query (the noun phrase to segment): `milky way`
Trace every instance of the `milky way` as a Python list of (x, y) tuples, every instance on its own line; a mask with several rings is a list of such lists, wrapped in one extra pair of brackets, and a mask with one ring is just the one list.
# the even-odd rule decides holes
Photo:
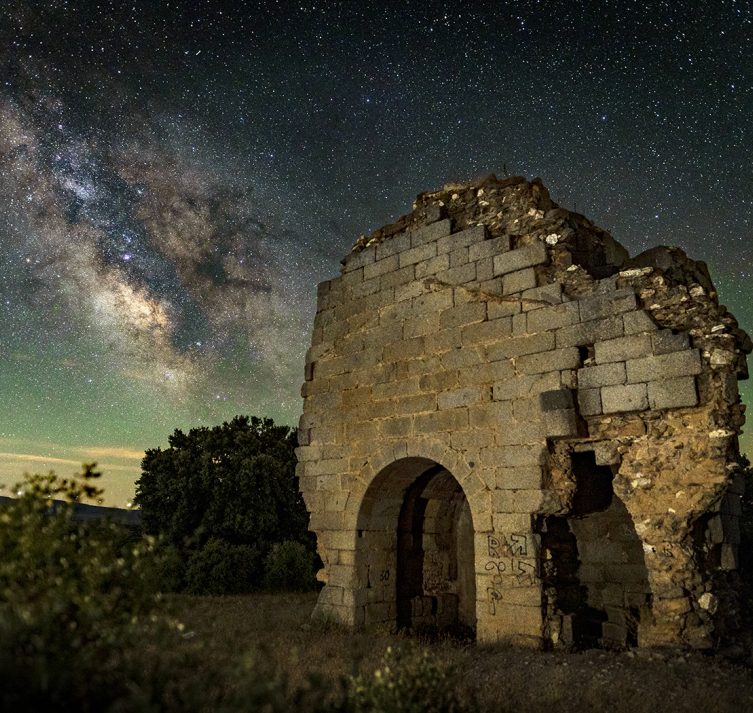
[(750, 2), (654, 3), (535, 1), (466, 4), (385, 2), (222, 3), (80, 2), (5, 2), (0, 15), (0, 352), (1, 363), (0, 478), (46, 458), (60, 470), (87, 454), (105, 461), (128, 484), (137, 472), (141, 449), (160, 445), (174, 428), (215, 423), (239, 413), (266, 415), (293, 425), (300, 411), (299, 389), (317, 282), (337, 274), (338, 261), (355, 237), (404, 213), (415, 193), (492, 171), (541, 176), (558, 203), (585, 213), (635, 253), (657, 243), (675, 244), (709, 263), (722, 297), (749, 330), (753, 323), (753, 236), (751, 227), (753, 144), (753, 14)]

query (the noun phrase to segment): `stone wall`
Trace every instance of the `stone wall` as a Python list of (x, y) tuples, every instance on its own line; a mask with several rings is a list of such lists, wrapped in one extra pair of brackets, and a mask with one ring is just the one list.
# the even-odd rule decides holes
[(718, 300), (704, 264), (690, 260), (677, 248), (659, 248), (633, 258), (601, 228), (553, 203), (541, 182), (490, 177), (471, 185), (452, 185), (418, 196), (412, 213), (358, 241), (343, 263), (341, 276), (319, 285), (317, 311), (304, 376), (298, 474), (324, 566), (317, 615), (353, 625), (474, 626), (479, 640), (503, 639), (536, 646), (715, 645), (733, 635), (736, 621), (735, 577), (741, 483), (737, 438), (744, 419), (736, 379), (746, 377), (750, 341)]

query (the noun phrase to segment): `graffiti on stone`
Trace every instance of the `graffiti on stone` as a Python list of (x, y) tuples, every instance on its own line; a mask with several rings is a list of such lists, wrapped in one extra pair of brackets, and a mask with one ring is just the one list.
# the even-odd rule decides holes
[(487, 589), (489, 613), (495, 616), (497, 608), (497, 603), (503, 601), (505, 589), (532, 587), (536, 585), (537, 575), (537, 567), (535, 559), (529, 556), (529, 535), (524, 533), (512, 533), (508, 536), (494, 535), (489, 535), (487, 539), (487, 552), (489, 559), (484, 565), (485, 571), (491, 573), (491, 582)]

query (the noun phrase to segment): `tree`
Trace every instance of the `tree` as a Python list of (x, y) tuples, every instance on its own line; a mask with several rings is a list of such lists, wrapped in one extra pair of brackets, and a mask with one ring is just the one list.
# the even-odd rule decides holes
[[(141, 508), (143, 525), (147, 533), (159, 535), (178, 553), (184, 572), (190, 572), (190, 581), (175, 582), (174, 588), (189, 586), (192, 591), (246, 591), (261, 585), (263, 563), (274, 544), (290, 539), (312, 547), (311, 535), (307, 531), (308, 514), (298, 490), (295, 469), (296, 431), (286, 426), (276, 426), (271, 418), (237, 417), (219, 426), (192, 429), (186, 434), (177, 429), (169, 439), (169, 448), (147, 450), (142, 463), (142, 475), (137, 483), (136, 504)], [(249, 565), (238, 569), (237, 563), (244, 556)], [(202, 582), (212, 582), (212, 587), (204, 586)]]

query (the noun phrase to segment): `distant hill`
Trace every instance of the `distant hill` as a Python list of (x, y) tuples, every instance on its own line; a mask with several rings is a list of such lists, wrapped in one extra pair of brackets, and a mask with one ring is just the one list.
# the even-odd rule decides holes
[[(127, 526), (134, 527), (140, 526), (141, 522), (141, 512), (137, 509), (125, 509), (112, 507), (108, 507), (79, 503), (74, 503), (74, 519), (80, 522), (97, 520), (106, 518)], [(5, 496), (0, 496), (0, 506), (10, 503), (15, 499)], [(55, 501), (54, 506), (60, 506), (63, 501)]]

